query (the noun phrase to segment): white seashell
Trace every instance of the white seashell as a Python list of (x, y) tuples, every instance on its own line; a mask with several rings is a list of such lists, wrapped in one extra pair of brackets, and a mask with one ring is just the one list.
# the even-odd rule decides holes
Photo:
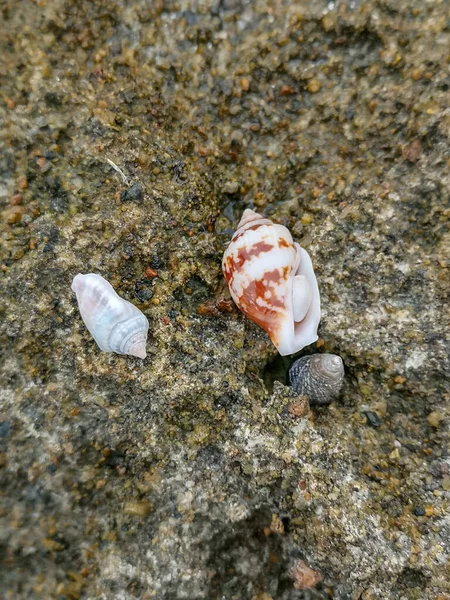
[(268, 334), (281, 355), (293, 354), (317, 340), (317, 328), (321, 317), (319, 291), (311, 260), (307, 252), (292, 240), (292, 236), (286, 227), (274, 223), (251, 210), (246, 209), (235, 233), (223, 257), (222, 268), (229, 287), (232, 298), (245, 315), (262, 327)]
[(118, 296), (111, 284), (99, 275), (91, 273), (86, 275), (80, 274), (75, 276), (71, 286), (76, 295), (81, 316), (87, 328), (102, 351), (134, 356), (144, 359), (146, 355), (146, 344), (149, 325), (147, 318), (136, 306)]

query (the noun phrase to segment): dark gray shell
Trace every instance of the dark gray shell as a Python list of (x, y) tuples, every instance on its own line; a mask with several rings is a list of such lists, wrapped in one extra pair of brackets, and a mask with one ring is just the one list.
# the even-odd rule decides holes
[(331, 403), (338, 394), (342, 386), (344, 375), (344, 367), (342, 359), (338, 356), (333, 354), (314, 354), (316, 355), (306, 356), (299, 359), (293, 363), (289, 371), (289, 379), (292, 386), (297, 394), (308, 396), (311, 404), (315, 404), (322, 405)]

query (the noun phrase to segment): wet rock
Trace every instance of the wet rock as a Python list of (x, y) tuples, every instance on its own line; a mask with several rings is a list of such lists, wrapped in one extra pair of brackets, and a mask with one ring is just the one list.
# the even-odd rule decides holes
[[(2, 502), (0, 524), (5, 560), (0, 569), (2, 595), (9, 599), (52, 598), (137, 597), (255, 600), (313, 598), (427, 599), (448, 596), (449, 571), (448, 514), (449, 291), (448, 177), (448, 7), (446, 3), (395, 2), (252, 2), (248, 0), (115, 3), (63, 0), (54, 3), (5, 1), (2, 5), (1, 142), (0, 213), (18, 207), (24, 210), (19, 223), (0, 219), (0, 451)], [(255, 206), (275, 221), (286, 224), (311, 256), (320, 286), (323, 316), (317, 346), (306, 351), (341, 355), (347, 372), (338, 401), (309, 413), (286, 383), (292, 358), (277, 361), (266, 334), (233, 307), (220, 272), (223, 251), (244, 208)], [(100, 352), (83, 334), (69, 285), (75, 273), (99, 271), (142, 303), (151, 322), (150, 358), (145, 364)], [(325, 579), (308, 593), (302, 564), (293, 578), (292, 567), (299, 560)], [(110, 156), (137, 182), (116, 197), (124, 178), (106, 163)], [(364, 412), (377, 414), (383, 426), (369, 427)]]

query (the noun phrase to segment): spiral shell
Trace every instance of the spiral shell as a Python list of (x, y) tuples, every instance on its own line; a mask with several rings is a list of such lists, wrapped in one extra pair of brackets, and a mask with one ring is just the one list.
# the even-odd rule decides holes
[(297, 394), (308, 396), (311, 404), (325, 405), (331, 403), (339, 393), (344, 379), (344, 367), (342, 359), (338, 356), (333, 354), (314, 354), (316, 355), (306, 356), (299, 359), (293, 363), (289, 371), (289, 379), (292, 386)]
[(320, 319), (320, 297), (317, 283), (310, 257), (306, 251), (293, 241), (290, 233), (286, 227), (275, 223), (247, 208), (232, 239), (224, 254), (222, 264), (224, 275), (229, 287), (232, 298), (243, 313), (266, 331), (281, 355), (292, 354), (317, 340), (317, 329)]
[(91, 273), (89, 274), (79, 274), (74, 277), (72, 284), (72, 289), (76, 295), (81, 316), (87, 328), (102, 351), (134, 356), (142, 359), (146, 358), (146, 343), (149, 324), (147, 319), (139, 309), (129, 302), (123, 299), (116, 293), (111, 284), (99, 275)]

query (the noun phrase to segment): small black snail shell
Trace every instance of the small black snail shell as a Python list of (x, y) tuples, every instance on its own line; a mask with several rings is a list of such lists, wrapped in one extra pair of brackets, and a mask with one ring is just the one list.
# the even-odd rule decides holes
[(289, 379), (292, 386), (297, 394), (308, 396), (311, 404), (323, 405), (331, 403), (339, 393), (343, 382), (344, 374), (344, 367), (342, 359), (338, 356), (333, 354), (314, 354), (316, 355), (306, 356), (299, 359), (293, 363), (289, 371)]

